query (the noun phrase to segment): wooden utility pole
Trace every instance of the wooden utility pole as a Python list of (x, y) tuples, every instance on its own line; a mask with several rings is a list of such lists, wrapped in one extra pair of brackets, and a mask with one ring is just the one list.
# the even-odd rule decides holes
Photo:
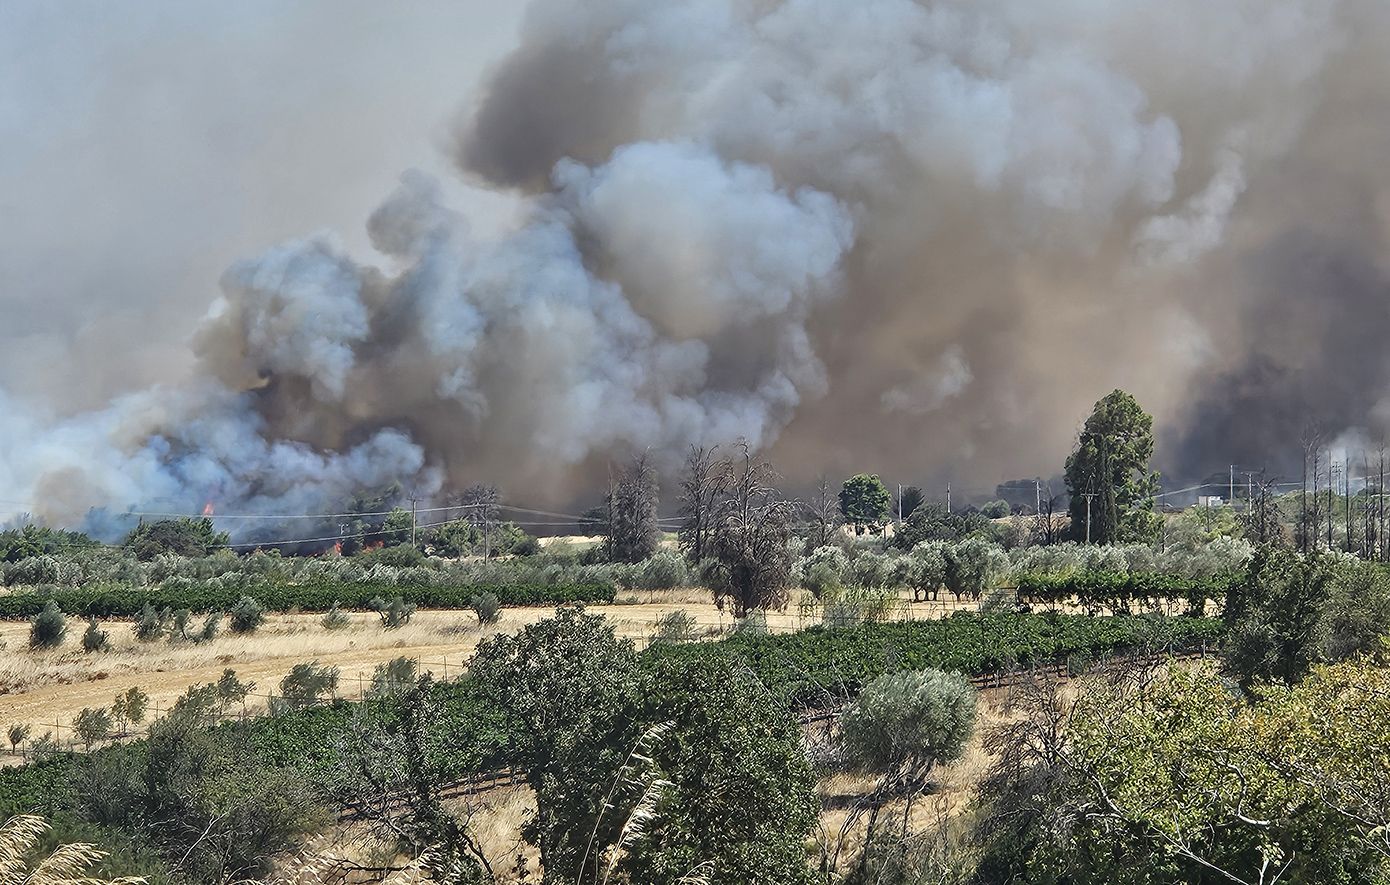
[(412, 520), (411, 544), (413, 548), (416, 545), (417, 531), (416, 508), (417, 504), (417, 499), (414, 497), (411, 498), (412, 508), (411, 512)]

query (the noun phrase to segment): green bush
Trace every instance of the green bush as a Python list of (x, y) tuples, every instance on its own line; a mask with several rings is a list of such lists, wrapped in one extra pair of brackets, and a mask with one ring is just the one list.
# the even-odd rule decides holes
[(866, 684), (857, 699), (846, 708), (840, 722), (847, 759), (866, 770), (881, 772), (914, 769), (922, 775), (938, 762), (949, 762), (959, 758), (973, 733), (976, 714), (976, 698), (973, 686), (961, 675), (929, 669), (884, 674)]
[(30, 648), (41, 649), (51, 649), (61, 645), (66, 635), (67, 627), (66, 620), (56, 602), (49, 600), (39, 614), (34, 617), (31, 623), (29, 642)]
[(369, 603), (369, 607), (379, 615), (383, 628), (388, 629), (396, 629), (408, 624), (417, 606), (404, 601), (403, 597), (398, 595), (388, 601), (380, 597), (376, 597)]
[(49, 599), (58, 603), (63, 610), (83, 616), (145, 618), (152, 609), (156, 621), (163, 609), (198, 612), (229, 611), (250, 591), (267, 611), (329, 611), (335, 603), (347, 609), (367, 610), (373, 597), (401, 595), (406, 602), (430, 609), (467, 609), (473, 597), (490, 592), (505, 606), (523, 606), (613, 602), (615, 587), (610, 583), (538, 583), (404, 584), (398, 586), (367, 582), (347, 582), (319, 579), (293, 584), (255, 579), (228, 582), (221, 578), (173, 583), (148, 590), (127, 586), (97, 583), (80, 587), (56, 589), (50, 594), (27, 592), (0, 595), (0, 619), (28, 619), (39, 613)]
[(500, 602), (495, 594), (489, 593), (484, 593), (473, 596), (469, 604), (478, 618), (481, 626), (495, 623), (500, 620)]
[(265, 620), (265, 610), (255, 598), (248, 596), (244, 596), (230, 609), (230, 628), (233, 633), (240, 634), (254, 633)]
[(342, 610), (336, 601), (327, 613), (326, 613), (321, 622), (325, 629), (332, 631), (346, 628), (351, 625), (351, 618)]
[(108, 738), (111, 734), (113, 722), (111, 715), (105, 708), (83, 708), (72, 723), (79, 738), (90, 751), (92, 745)]
[(398, 694), (411, 688), (415, 685), (417, 677), (417, 666), (415, 660), (407, 657), (399, 657), (377, 666), (373, 673), (369, 696), (380, 697)]
[(146, 642), (154, 641), (163, 636), (165, 629), (165, 620), (150, 602), (146, 602), (141, 608), (136, 618), (134, 629), (135, 636), (139, 641)]
[(91, 617), (82, 639), (84, 651), (90, 652), (107, 651), (110, 645), (108, 633), (100, 629), (96, 617)]
[(296, 664), (280, 683), (281, 696), (273, 706), (279, 709), (296, 709), (315, 705), (321, 702), (324, 695), (333, 693), (339, 684), (339, 668), (330, 666), (320, 666), (316, 660), (310, 663)]
[(661, 616), (657, 621), (653, 638), (653, 642), (664, 643), (677, 643), (690, 641), (698, 638), (698, 624), (695, 618), (682, 609), (669, 612)]

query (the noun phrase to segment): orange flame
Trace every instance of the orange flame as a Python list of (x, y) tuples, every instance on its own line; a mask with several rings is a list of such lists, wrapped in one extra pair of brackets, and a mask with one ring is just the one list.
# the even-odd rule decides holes
[(210, 516), (214, 514), (214, 506), (212, 502), (208, 502), (205, 506), (203, 510), (203, 516)]
[(335, 542), (334, 547), (334, 551), (341, 556), (342, 546), (341, 542)]

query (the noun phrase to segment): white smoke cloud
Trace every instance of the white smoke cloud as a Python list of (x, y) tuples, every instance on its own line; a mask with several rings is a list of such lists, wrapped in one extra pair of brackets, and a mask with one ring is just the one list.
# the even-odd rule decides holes
[[(691, 442), (801, 440), (803, 473), (820, 473), (823, 450), (912, 438), (883, 457), (907, 459), (968, 450), (986, 467), (1038, 474), (1043, 464), (1013, 463), (1020, 451), (1055, 465), (1085, 404), (1129, 376), (1147, 393), (1177, 401), (1189, 378), (1141, 342), (1157, 316), (1182, 315), (1201, 341), (1211, 313), (1129, 304), (1116, 291), (1131, 282), (1157, 302), (1180, 302), (1167, 275), (1223, 249), (1248, 193), (1299, 143), (1326, 66), (1341, 44), (1332, 4), (1300, 0), (1177, 1), (1162, 13), (1125, 2), (986, 0), (970, 4), (908, 0), (534, 0), (516, 53), (500, 67), (460, 136), (459, 157), (472, 174), (528, 194), (523, 220), (502, 236), (478, 237), (430, 177), (410, 172), (366, 225), (385, 267), (353, 262), (329, 235), (291, 242), (233, 266), (194, 343), (203, 377), (187, 389), (155, 389), (59, 424), (16, 413), (0, 420), (9, 474), (0, 476), (3, 497), (35, 496), (61, 483), (65, 499), (121, 508), (154, 500), (197, 501), (211, 489), (238, 508), (311, 507), (354, 487), (410, 477), (426, 488), (480, 477), (544, 489), (607, 456), (639, 449), (674, 458)], [(874, 428), (882, 420), (911, 422), (892, 435)], [(824, 397), (822, 422), (805, 414)]]

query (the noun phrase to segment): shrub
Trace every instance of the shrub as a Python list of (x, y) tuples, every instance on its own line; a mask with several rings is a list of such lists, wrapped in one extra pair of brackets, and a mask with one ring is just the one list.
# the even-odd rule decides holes
[[(223, 712), (232, 704), (241, 702), (255, 689), (255, 684), (252, 680), (244, 682), (239, 680), (234, 670), (225, 668), (223, 674), (214, 685), (219, 712)], [(336, 676), (333, 684), (336, 686)]]
[(376, 597), (369, 603), (369, 607), (379, 615), (382, 625), (386, 629), (395, 629), (408, 624), (416, 608), (414, 604), (406, 603), (401, 596), (396, 596), (388, 602), (380, 597)]
[(119, 726), (122, 736), (126, 731), (127, 724), (139, 725), (143, 721), (148, 708), (149, 700), (149, 695), (137, 686), (132, 686), (128, 691), (115, 696), (111, 710), (114, 718)]
[(31, 727), (28, 723), (13, 725), (9, 727), (7, 736), (12, 748), (12, 753), (17, 753), (20, 744), (27, 740), (31, 731)]
[(1009, 516), (1011, 512), (1011, 507), (1006, 501), (999, 499), (988, 503), (980, 508), (980, 514), (989, 519), (999, 519)]
[(139, 612), (133, 628), (137, 640), (145, 642), (155, 641), (164, 634), (164, 621), (151, 603), (146, 602)]
[(843, 575), (848, 567), (848, 561), (843, 551), (836, 547), (826, 547), (816, 548), (803, 562), (801, 572), (801, 586), (819, 599), (836, 592), (841, 588)]
[(230, 628), (233, 633), (246, 634), (255, 632), (265, 620), (265, 610), (257, 600), (249, 596), (243, 596), (230, 610)]
[(369, 695), (375, 697), (394, 695), (407, 690), (415, 685), (417, 674), (416, 661), (407, 657), (400, 657), (376, 666), (373, 674)]
[(51, 649), (61, 645), (66, 635), (67, 627), (66, 620), (57, 604), (50, 600), (39, 614), (35, 616), (31, 623), (29, 643), (31, 648), (42, 649)]
[(199, 633), (194, 637), (194, 641), (199, 643), (211, 641), (216, 638), (219, 629), (222, 616), (220, 612), (211, 612), (207, 616)]
[(329, 611), (326, 613), (321, 622), (324, 628), (331, 631), (347, 628), (351, 625), (351, 619), (347, 613), (343, 612), (339, 605), (339, 603), (335, 601)]
[(316, 660), (310, 663), (296, 664), (280, 683), (281, 698), (277, 699), (280, 703), (271, 705), (283, 709), (298, 709), (318, 704), (325, 694), (330, 694), (336, 690), (339, 680), (339, 671), (338, 667), (320, 666)]
[(89, 751), (92, 745), (106, 739), (110, 735), (112, 728), (112, 717), (105, 708), (83, 708), (73, 721), (74, 730)]
[(653, 642), (676, 643), (694, 640), (698, 635), (698, 625), (695, 618), (682, 609), (669, 612), (658, 619), (653, 638)]
[(652, 590), (669, 590), (684, 586), (687, 581), (687, 570), (684, 557), (676, 553), (668, 551), (661, 551), (652, 556), (640, 565), (636, 583), (643, 589)]
[(914, 769), (922, 775), (938, 762), (948, 762), (959, 758), (974, 730), (976, 703), (974, 687), (962, 676), (930, 669), (885, 674), (869, 682), (855, 701), (847, 707), (840, 722), (847, 760), (865, 769), (881, 771)]
[(478, 617), (480, 625), (493, 624), (500, 620), (500, 603), (496, 595), (489, 593), (474, 595), (470, 600), (470, 606)]
[(100, 630), (97, 620), (94, 616), (89, 618), (88, 625), (83, 635), (82, 640), (84, 651), (90, 652), (105, 651), (109, 649), (109, 637), (107, 632)]

